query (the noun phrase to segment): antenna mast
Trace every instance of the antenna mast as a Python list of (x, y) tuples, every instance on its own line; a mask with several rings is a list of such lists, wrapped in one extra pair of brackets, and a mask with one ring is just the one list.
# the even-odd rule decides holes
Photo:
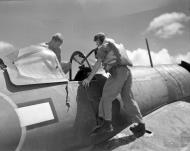
[(147, 50), (148, 50), (149, 58), (151, 66), (152, 68), (153, 66), (153, 64), (150, 51), (148, 41), (147, 37), (145, 40), (146, 40)]

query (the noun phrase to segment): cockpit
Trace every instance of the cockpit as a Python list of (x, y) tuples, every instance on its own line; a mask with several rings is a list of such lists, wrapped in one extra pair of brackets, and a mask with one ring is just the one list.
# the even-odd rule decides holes
[(50, 50), (46, 47), (38, 45), (33, 45), (22, 49), (20, 49), (17, 54), (15, 58), (11, 60), (11, 66), (8, 66), (7, 71), (9, 75), (11, 81), (16, 85), (28, 85), (35, 84), (54, 83), (72, 81), (81, 81), (86, 78), (91, 71), (91, 65), (88, 60), (88, 58), (94, 51), (93, 49), (86, 57), (82, 52), (78, 51), (73, 52), (73, 53), (70, 58), (70, 62), (72, 65), (68, 75), (65, 74), (62, 69), (62, 64), (60, 64), (55, 54)]

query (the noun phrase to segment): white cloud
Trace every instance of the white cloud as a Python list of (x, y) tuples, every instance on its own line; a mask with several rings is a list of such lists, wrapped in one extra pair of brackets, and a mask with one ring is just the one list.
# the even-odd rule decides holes
[(190, 52), (186, 53), (188, 54), (181, 54), (175, 57), (177, 62), (181, 62), (179, 61), (183, 60), (190, 63)]
[(187, 14), (176, 12), (172, 12), (174, 13), (169, 13), (163, 14), (153, 19), (150, 23), (148, 29), (147, 27), (147, 31), (152, 31), (158, 36), (162, 38), (169, 38), (173, 36), (173, 35), (182, 34), (183, 32), (183, 28), (185, 28), (186, 27), (182, 24), (189, 21), (190, 21), (190, 16), (185, 15)]
[(15, 51), (15, 50), (14, 46), (9, 43), (2, 41), (0, 41), (0, 57), (2, 58), (8, 54), (9, 54)]
[(8, 43), (9, 42), (0, 41), (0, 53), (4, 53), (5, 50), (12, 48), (14, 48), (12, 44)]
[(159, 29), (156, 33), (156, 35), (162, 38), (168, 38), (174, 35), (179, 34), (179, 35), (183, 33), (183, 30), (181, 30), (185, 27), (181, 24), (179, 23), (173, 23), (171, 24)]
[[(187, 54), (179, 54), (175, 56), (170, 55), (167, 49), (163, 48), (163, 49), (157, 52), (152, 52), (151, 50), (152, 62), (153, 60), (153, 65), (166, 64), (173, 64), (180, 63), (182, 59), (183, 60), (186, 61), (190, 63), (190, 52), (187, 52)], [(129, 57), (132, 61), (135, 67), (136, 66), (150, 66), (149, 56), (148, 55), (148, 51), (144, 49), (138, 48), (137, 50), (131, 51), (128, 50), (128, 53)]]
[[(139, 48), (136, 50), (132, 51), (128, 51), (129, 57), (130, 57), (132, 61), (135, 66), (149, 66), (150, 64), (149, 58), (148, 51), (144, 49)], [(163, 64), (171, 64), (175, 63), (175, 59), (168, 53), (168, 50), (164, 49), (163, 49), (158, 52), (152, 52), (151, 50), (151, 54), (152, 60), (154, 65)]]

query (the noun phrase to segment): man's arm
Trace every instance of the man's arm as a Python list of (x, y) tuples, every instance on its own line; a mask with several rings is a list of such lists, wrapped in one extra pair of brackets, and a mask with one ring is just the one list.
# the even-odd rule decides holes
[(96, 62), (92, 71), (88, 77), (89, 80), (91, 81), (94, 76), (99, 69), (101, 65), (101, 61), (103, 60), (100, 59), (99, 58)]
[(89, 86), (89, 84), (92, 79), (100, 67), (102, 62), (102, 61), (106, 57), (107, 53), (106, 49), (107, 51), (106, 47), (107, 49), (106, 45), (102, 45), (97, 51), (97, 55), (96, 56), (97, 60), (92, 71), (88, 77), (89, 78), (87, 78), (82, 82), (83, 86)]
[(61, 62), (61, 66), (64, 73), (67, 74), (71, 68), (71, 63), (70, 62), (66, 63), (65, 62)]
[(88, 77), (89, 78), (84, 79), (82, 83), (83, 86), (89, 86), (90, 82), (100, 67), (101, 65), (101, 61), (103, 60), (99, 59), (96, 61), (96, 62), (92, 71)]

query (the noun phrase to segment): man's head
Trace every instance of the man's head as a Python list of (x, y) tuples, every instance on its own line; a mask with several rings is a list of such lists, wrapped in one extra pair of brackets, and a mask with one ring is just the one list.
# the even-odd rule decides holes
[(104, 33), (100, 32), (101, 33), (97, 33), (94, 37), (94, 41), (96, 42), (97, 46), (100, 46), (104, 41), (106, 37)]
[(61, 33), (57, 33), (53, 35), (49, 43), (49, 47), (54, 48), (59, 48), (63, 42), (62, 34)]

